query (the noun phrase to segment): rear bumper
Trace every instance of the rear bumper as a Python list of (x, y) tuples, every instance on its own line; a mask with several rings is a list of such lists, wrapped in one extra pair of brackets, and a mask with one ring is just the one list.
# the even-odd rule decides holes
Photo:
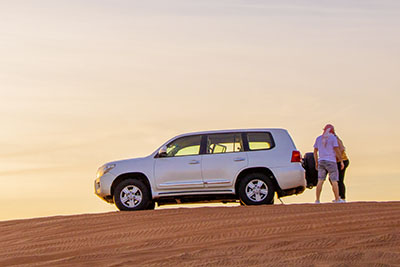
[(303, 167), (302, 167), (300, 163), (293, 163), (288, 166), (276, 168), (270, 168), (273, 173), (279, 186), (282, 191), (297, 189), (295, 190), (301, 193), (305, 190), (301, 191), (301, 188), (305, 188), (306, 186), (305, 172)]

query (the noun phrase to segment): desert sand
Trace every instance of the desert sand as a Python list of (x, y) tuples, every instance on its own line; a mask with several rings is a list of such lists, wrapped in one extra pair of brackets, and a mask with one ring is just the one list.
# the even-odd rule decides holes
[(364, 203), (273, 205), (267, 206), (182, 208), (132, 212), (117, 212), (68, 216), (61, 216), (0, 222), (0, 266), (135, 266), (326, 266), (400, 266), (400, 202)]

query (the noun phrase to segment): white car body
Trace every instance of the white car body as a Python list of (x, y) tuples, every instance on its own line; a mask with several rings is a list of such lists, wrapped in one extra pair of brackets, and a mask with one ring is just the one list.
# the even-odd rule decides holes
[[(295, 145), (287, 131), (283, 129), (243, 129), (239, 130), (228, 130), (197, 132), (180, 135), (169, 140), (150, 155), (146, 157), (111, 162), (102, 166), (95, 181), (95, 194), (110, 203), (115, 202), (113, 192), (118, 183), (126, 179), (141, 179), (148, 187), (151, 201), (161, 204), (175, 202), (180, 203), (180, 199), (190, 196), (197, 202), (196, 196), (202, 196), (202, 200), (233, 200), (238, 199), (238, 181), (244, 174), (252, 172), (265, 173), (274, 183), (274, 189), (280, 197), (287, 195), (302, 193), (306, 185), (304, 170), (299, 160), (300, 154), (296, 149)], [(200, 135), (201, 145), (199, 154), (193, 155), (165, 157), (159, 156), (159, 151), (176, 140), (186, 136), (196, 138)], [(207, 150), (210, 150), (209, 139), (207, 139), (207, 145), (203, 140), (212, 136), (223, 136), (223, 134), (232, 134), (241, 140), (240, 146), (241, 151), (226, 153), (208, 154), (204, 152), (203, 146), (207, 146)], [(257, 134), (267, 134), (272, 136), (271, 148), (249, 151), (249, 140), (245, 146), (243, 140)], [(293, 162), (294, 153), (298, 153), (298, 158)], [(109, 167), (110, 170), (103, 174), (102, 171)], [(220, 144), (214, 144), (214, 150)]]

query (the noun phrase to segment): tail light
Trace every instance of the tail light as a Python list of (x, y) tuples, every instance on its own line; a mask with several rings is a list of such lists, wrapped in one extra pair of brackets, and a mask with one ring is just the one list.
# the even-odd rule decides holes
[(292, 155), (291, 162), (301, 162), (301, 153), (298, 151), (292, 151)]

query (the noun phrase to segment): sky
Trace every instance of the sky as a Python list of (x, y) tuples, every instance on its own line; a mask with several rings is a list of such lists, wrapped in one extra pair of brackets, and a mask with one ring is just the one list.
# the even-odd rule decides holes
[[(400, 2), (396, 0), (281, 1), (196, 0), (145, 1), (99, 0), (19, 1), (0, 1), (0, 189), (0, 220), (112, 211), (117, 209), (95, 196), (93, 186), (97, 168), (106, 162), (148, 155), (168, 139), (179, 134), (201, 130), (278, 127), (287, 129), (302, 154), (313, 150), (314, 141), (326, 123), (332, 123), (345, 144), (350, 161), (346, 179), (348, 201), (399, 201), (400, 169), (398, 162), (400, 127)], [(314, 188), (300, 195), (283, 198), (284, 203), (309, 203), (315, 200)], [(324, 185), (321, 201), (330, 202), (333, 198), (329, 184)]]

